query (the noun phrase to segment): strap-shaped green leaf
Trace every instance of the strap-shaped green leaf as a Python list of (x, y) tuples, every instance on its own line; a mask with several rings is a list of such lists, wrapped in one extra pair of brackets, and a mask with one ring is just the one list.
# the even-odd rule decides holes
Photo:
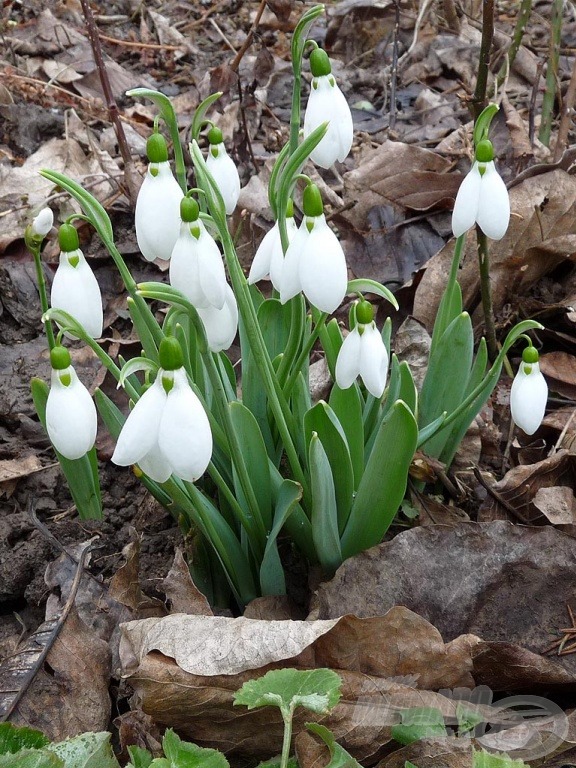
[[(89, 452), (79, 459), (71, 460), (64, 457), (54, 449), (59, 462), (66, 478), (71, 494), (81, 519), (103, 519), (98, 467), (95, 446)], [(42, 380), (34, 377), (31, 381), (31, 391), (35, 407), (42, 425), (46, 430), (46, 407), (49, 391), (48, 385)]]
[[(326, 356), (326, 359), (332, 378), (335, 379), (335, 370), (337, 358), (343, 342), (342, 332), (336, 318), (332, 318), (329, 322), (321, 327), (319, 335), (322, 346)], [(313, 309), (316, 323), (320, 315), (317, 311)]]
[(330, 394), (329, 403), (345, 434), (348, 447), (353, 474), (353, 480), (354, 489), (358, 489), (364, 470), (364, 434), (362, 416), (362, 405), (358, 387), (355, 383), (345, 391), (341, 389), (335, 383)]
[(334, 478), (331, 466), (321, 441), (316, 433), (313, 433), (310, 442), (309, 453), (310, 482), (312, 497), (312, 506), (311, 519), (313, 540), (320, 563), (327, 573), (334, 573), (342, 562)]
[(288, 519), (295, 510), (302, 495), (301, 487), (296, 483), (290, 480), (283, 480), (277, 492), (273, 526), (268, 536), (263, 558), (260, 567), (260, 584), (263, 595), (280, 595), (286, 593), (286, 587), (284, 573), (277, 546), (277, 538)]
[(347, 293), (371, 293), (379, 296), (389, 301), (396, 310), (400, 307), (394, 295), (387, 287), (375, 280), (364, 278), (358, 278), (349, 281)]
[(342, 554), (344, 559), (379, 543), (391, 524), (403, 499), (406, 488), (409, 468), (416, 449), (418, 434), (418, 428), (413, 414), (404, 402), (399, 399), (381, 424), (360, 485), (353, 504), (349, 520), (341, 540)]

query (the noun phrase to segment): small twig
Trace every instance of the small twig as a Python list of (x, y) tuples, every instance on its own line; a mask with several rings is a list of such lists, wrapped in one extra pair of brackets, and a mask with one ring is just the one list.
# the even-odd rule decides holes
[(528, 135), (530, 143), (533, 147), (534, 144), (535, 128), (536, 102), (539, 88), (539, 85), (544, 65), (544, 61), (540, 60), (537, 65), (536, 75), (532, 90), (529, 107), (528, 124)]
[(507, 60), (502, 65), (497, 76), (497, 83), (498, 89), (504, 82), (509, 72), (512, 68), (517, 53), (521, 45), (524, 33), (531, 14), (532, 6), (532, 0), (522, 0), (518, 11), (518, 15), (511, 43), (507, 53)]
[(494, 33), (494, 0), (483, 0), (482, 35), (481, 40), (477, 78), (475, 91), (471, 101), (472, 118), (476, 121), (480, 114), (486, 106), (486, 95), (489, 71), (490, 57)]
[(495, 326), (490, 276), (490, 259), (489, 255), (488, 238), (478, 225), (476, 229), (478, 258), (480, 277), (481, 297), (484, 316), (485, 331), (489, 360), (493, 363), (498, 355), (498, 349)]
[(125, 47), (131, 47), (141, 49), (172, 51), (181, 51), (184, 46), (171, 45), (154, 43), (146, 43), (134, 41), (129, 41), (116, 38), (105, 35), (99, 32), (98, 35), (99, 39), (112, 44)]
[(546, 76), (546, 83), (541, 112), (541, 123), (539, 133), (539, 140), (546, 146), (550, 146), (550, 141), (555, 100), (558, 89), (559, 50), (561, 42), (561, 29), (564, 0), (553, 0), (550, 25), (551, 26), (550, 43)]
[(556, 163), (560, 158), (568, 143), (568, 135), (571, 123), (574, 116), (574, 106), (576, 98), (576, 57), (573, 66), (570, 80), (562, 108), (561, 118), (558, 133), (553, 159)]
[(491, 497), (504, 507), (512, 517), (522, 524), (528, 525), (531, 523), (498, 492), (493, 489), (484, 479), (478, 467), (474, 467), (473, 470), (474, 475), (478, 481)]
[(390, 104), (389, 127), (390, 131), (394, 131), (396, 122), (397, 111), (396, 98), (398, 67), (398, 46), (400, 15), (400, 7), (399, 0), (395, 0), (395, 19), (393, 35), (392, 61), (390, 85)]
[(209, 18), (209, 22), (214, 28), (218, 34), (233, 53), (236, 55), (237, 52), (233, 45), (220, 28), (218, 24), (211, 18)]
[(240, 76), (237, 76), (237, 84), (238, 88), (240, 112), (243, 129), (247, 147), (255, 173), (258, 174), (259, 168), (255, 157), (249, 132), (243, 98), (243, 91)]
[(459, 35), (461, 30), (461, 26), (454, 0), (443, 0), (444, 17), (449, 28), (452, 31), (457, 35)]
[(237, 52), (233, 60), (230, 65), (230, 68), (236, 72), (244, 55), (252, 43), (254, 35), (259, 25), (262, 16), (267, 4), (267, 0), (261, 0), (260, 4), (257, 11), (256, 16), (243, 44)]

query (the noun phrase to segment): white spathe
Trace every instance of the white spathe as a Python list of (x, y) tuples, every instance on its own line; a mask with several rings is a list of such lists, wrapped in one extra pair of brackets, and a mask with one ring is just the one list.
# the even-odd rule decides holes
[[(266, 233), (257, 250), (251, 266), (248, 278), (249, 285), (255, 283), (269, 275), (275, 289), (281, 293), (282, 277), (284, 259), (279, 226), (277, 221), (272, 228)], [(298, 230), (295, 220), (291, 216), (286, 218), (286, 226), (289, 244), (291, 243)]]
[[(68, 252), (62, 251), (60, 255), (59, 265), (53, 280), (50, 301), (53, 308), (64, 310), (80, 323), (89, 335), (94, 339), (102, 337), (103, 323), (103, 308), (101, 292), (98, 282), (93, 272), (80, 249)], [(71, 334), (65, 333), (70, 338), (77, 338)]]
[(51, 385), (46, 404), (46, 426), (49, 437), (55, 449), (66, 458), (72, 460), (81, 458), (94, 446), (97, 430), (97, 417), (96, 408), (88, 390), (79, 380), (73, 366), (60, 370), (52, 369)]
[[(121, 466), (136, 464), (152, 479), (161, 483), (166, 481), (172, 474), (192, 482), (198, 479), (206, 470), (212, 454), (212, 436), (208, 418), (200, 401), (190, 387), (185, 369), (180, 368), (172, 372), (159, 369), (156, 380), (137, 402), (122, 429), (112, 458), (113, 462)], [(172, 379), (172, 387), (167, 394), (162, 383), (163, 378)]]
[(337, 385), (342, 389), (346, 389), (350, 387), (358, 376), (360, 376), (367, 390), (375, 397), (380, 398), (385, 390), (389, 363), (389, 357), (381, 335), (374, 322), (362, 326), (364, 332), (360, 333), (358, 324), (346, 337), (339, 352), (336, 364), (335, 375)]
[(223, 307), (220, 310), (214, 307), (198, 308), (198, 313), (203, 323), (206, 334), (208, 345), (211, 351), (216, 353), (228, 349), (231, 345), (236, 335), (238, 326), (238, 309), (235, 296), (230, 286), (226, 283), (225, 300)]
[(240, 192), (240, 181), (238, 171), (235, 164), (226, 151), (224, 143), (210, 145), (206, 164), (208, 169), (213, 176), (223, 198), (227, 215), (231, 215), (235, 210), (238, 200)]
[(548, 387), (542, 374), (538, 363), (528, 363), (522, 362), (513, 382), (510, 395), (510, 405), (512, 418), (515, 424), (519, 427), (528, 435), (534, 434), (543, 420), (548, 396)]
[(222, 257), (218, 245), (206, 229), (202, 221), (200, 219), (192, 223), (182, 222), (180, 235), (173, 249), (170, 261), (169, 279), (172, 286), (183, 293), (196, 309), (212, 307), (220, 310), (224, 306), (226, 293), (226, 276)]
[(455, 238), (460, 236), (477, 223), (487, 237), (499, 241), (506, 233), (510, 218), (510, 205), (508, 192), (504, 183), (497, 171), (493, 161), (482, 163), (476, 161), (460, 186), (457, 194), (452, 217), (452, 228)]
[(328, 169), (337, 161), (343, 162), (351, 150), (353, 138), (353, 123), (350, 109), (344, 96), (336, 83), (333, 74), (313, 78), (304, 118), (304, 139), (324, 122), (329, 121), (327, 132), (311, 154), (311, 159), (319, 166)]
[(135, 216), (136, 237), (140, 251), (149, 262), (158, 259), (169, 260), (180, 233), (180, 205), (183, 195), (181, 188), (172, 173), (169, 161), (158, 163), (150, 163), (137, 198)]
[(49, 207), (44, 207), (32, 221), (32, 230), (36, 235), (43, 236), (47, 235), (52, 228), (54, 219), (53, 212)]

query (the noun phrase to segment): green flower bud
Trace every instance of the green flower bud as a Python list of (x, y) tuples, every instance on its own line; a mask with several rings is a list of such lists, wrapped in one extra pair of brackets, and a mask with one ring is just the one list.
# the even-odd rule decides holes
[(60, 345), (53, 347), (50, 353), (50, 357), (51, 367), (56, 370), (66, 370), (71, 364), (71, 358), (68, 349)]
[(67, 252), (76, 251), (79, 247), (79, 240), (76, 228), (71, 224), (64, 223), (66, 224), (61, 225), (59, 229), (59, 243), (62, 251)]
[(482, 139), (476, 147), (475, 154), (476, 160), (481, 163), (485, 163), (493, 161), (494, 157), (494, 151), (492, 143), (489, 139)]
[(356, 318), (358, 323), (364, 325), (368, 324), (372, 322), (374, 318), (374, 309), (372, 305), (369, 301), (363, 299), (357, 304), (356, 309)]
[(315, 217), (323, 215), (323, 204), (320, 191), (317, 185), (312, 183), (308, 184), (303, 193), (303, 211), (306, 217)]
[(223, 143), (223, 136), (221, 130), (214, 125), (209, 131), (207, 135), (209, 143), (212, 145), (216, 145), (222, 143)]
[(167, 371), (172, 371), (181, 368), (183, 365), (184, 360), (182, 351), (179, 341), (174, 337), (166, 337), (160, 342), (159, 353), (159, 359), (161, 367)]
[(310, 68), (313, 76), (315, 77), (328, 76), (331, 72), (331, 65), (330, 60), (327, 54), (323, 49), (315, 48), (310, 55)]
[(146, 148), (147, 156), (150, 163), (160, 163), (168, 161), (168, 150), (166, 141), (162, 134), (155, 132), (148, 138)]
[(534, 364), (538, 362), (539, 358), (539, 354), (537, 350), (532, 346), (527, 346), (523, 351), (522, 355), (522, 359), (524, 363), (529, 364)]
[(180, 215), (183, 222), (195, 222), (199, 217), (200, 210), (197, 202), (194, 198), (184, 197), (180, 204)]

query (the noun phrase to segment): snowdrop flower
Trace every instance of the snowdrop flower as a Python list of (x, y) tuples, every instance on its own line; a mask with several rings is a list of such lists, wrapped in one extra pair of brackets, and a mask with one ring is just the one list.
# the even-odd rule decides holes
[(180, 205), (183, 195), (182, 190), (173, 175), (168, 160), (168, 153), (164, 136), (155, 132), (147, 141), (147, 153), (149, 160), (148, 170), (137, 197), (135, 215), (135, 223), (138, 246), (145, 259), (153, 262), (156, 258), (168, 260), (180, 233)]
[(367, 301), (363, 300), (356, 307), (356, 316), (357, 324), (344, 340), (337, 359), (335, 373), (336, 383), (342, 389), (348, 389), (359, 375), (367, 389), (375, 398), (380, 398), (385, 390), (389, 361), (389, 357), (381, 335), (373, 321), (374, 313), (372, 305)]
[[(249, 285), (255, 283), (269, 275), (275, 289), (280, 293), (284, 260), (284, 256), (278, 222), (271, 228), (265, 235), (258, 248), (251, 266), (248, 278)], [(286, 226), (288, 237), (288, 242), (291, 243), (298, 229), (293, 216), (293, 205), (290, 199), (286, 219)]]
[(456, 197), (452, 218), (452, 229), (455, 237), (462, 235), (476, 223), (478, 224), (486, 236), (499, 241), (506, 233), (510, 218), (510, 205), (508, 192), (504, 183), (495, 167), (493, 159), (494, 154), (492, 144), (488, 139), (482, 139), (476, 149), (476, 159), (471, 170), (461, 184)]
[[(77, 320), (92, 338), (98, 338), (102, 336), (103, 324), (103, 309), (101, 291), (97, 280), (80, 249), (77, 231), (73, 225), (66, 223), (59, 228), (59, 240), (61, 249), (59, 266), (54, 277), (51, 290), (51, 306), (65, 311)], [(71, 334), (65, 333), (70, 338), (77, 338)]]
[(322, 168), (330, 168), (337, 160), (344, 161), (351, 149), (353, 138), (353, 123), (350, 109), (331, 72), (330, 59), (324, 50), (317, 48), (310, 54), (310, 65), (313, 77), (310, 94), (304, 117), (304, 139), (324, 122), (329, 121), (327, 132), (311, 154), (311, 159)]
[(212, 435), (207, 415), (200, 401), (189, 385), (186, 371), (182, 366), (183, 358), (179, 342), (174, 338), (164, 338), (159, 350), (161, 367), (155, 381), (140, 398), (129, 415), (122, 429), (112, 458), (113, 462), (121, 466), (136, 464), (153, 480), (160, 483), (166, 482), (172, 474), (184, 480), (193, 482), (203, 474), (209, 464), (212, 453)]
[(346, 294), (348, 281), (346, 261), (342, 248), (336, 236), (329, 227), (324, 217), (322, 201), (318, 187), (310, 183), (304, 191), (303, 200), (304, 218), (286, 253), (282, 273), (280, 299), (283, 304), (302, 291), (311, 304), (323, 312), (332, 313), (337, 309)]
[(181, 201), (180, 210), (182, 222), (179, 237), (171, 254), (169, 277), (171, 285), (183, 293), (196, 309), (213, 307), (221, 311), (225, 303), (227, 283), (223, 261), (219, 248), (199, 217), (199, 207), (197, 201), (185, 196)]
[(235, 296), (230, 286), (226, 283), (225, 290), (225, 301), (223, 307), (219, 309), (213, 306), (197, 309), (199, 315), (203, 323), (206, 334), (208, 345), (211, 351), (216, 353), (228, 349), (231, 345), (236, 335), (238, 326), (238, 309)]
[(97, 415), (94, 403), (86, 387), (80, 382), (74, 369), (71, 364), (70, 355), (67, 349), (61, 346), (55, 346), (50, 354), (52, 368), (51, 385), (46, 404), (46, 426), (49, 437), (55, 449), (66, 458), (72, 460), (82, 458), (93, 446), (96, 438), (97, 426)]
[(539, 427), (544, 417), (548, 394), (548, 387), (539, 367), (538, 361), (539, 357), (537, 350), (533, 346), (528, 346), (523, 350), (522, 362), (513, 382), (510, 395), (510, 401), (511, 413), (514, 423), (528, 435), (532, 435)]
[(52, 210), (48, 207), (41, 209), (37, 216), (33, 220), (31, 225), (33, 233), (38, 236), (45, 237), (50, 231), (53, 225), (54, 218)]
[(209, 149), (206, 164), (218, 187), (223, 198), (227, 215), (231, 215), (234, 211), (240, 194), (240, 181), (238, 171), (233, 161), (227, 153), (224, 145), (221, 131), (213, 126), (208, 133)]

